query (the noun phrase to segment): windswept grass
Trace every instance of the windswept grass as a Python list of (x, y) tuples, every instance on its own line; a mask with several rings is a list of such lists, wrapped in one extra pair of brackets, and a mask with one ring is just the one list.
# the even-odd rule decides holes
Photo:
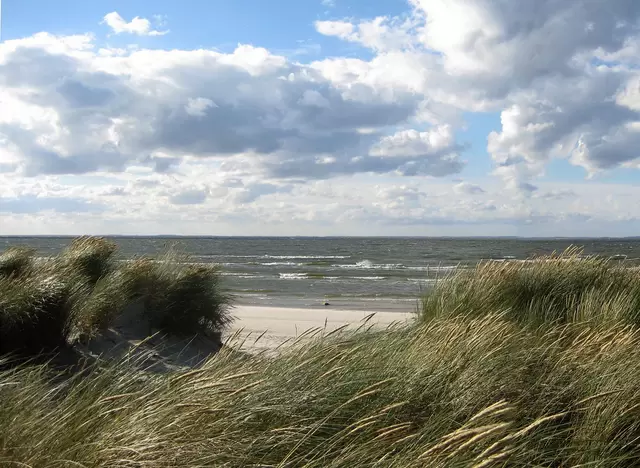
[(31, 355), (64, 346), (68, 330), (68, 319), (71, 306), (70, 300), (73, 295), (69, 285), (52, 276), (41, 276), (33, 276), (0, 278), (0, 354), (16, 352)]
[(113, 257), (116, 252), (117, 248), (116, 244), (103, 238), (95, 237), (81, 237), (74, 240), (70, 245), (57, 259), (56, 266), (70, 273), (83, 275), (90, 283), (94, 284), (113, 270), (115, 266)]
[(438, 467), (569, 466), (629, 467), (640, 463), (640, 387), (640, 335), (633, 328), (618, 326), (608, 329), (572, 324), (536, 334), (499, 315), (477, 318), (460, 317), (434, 320), (425, 325), (381, 331), (344, 332), (293, 348), (272, 359), (264, 357), (242, 358), (225, 348), (201, 369), (185, 373), (147, 376), (122, 364), (100, 371), (95, 369), (63, 384), (50, 382), (43, 367), (14, 369), (0, 374), (0, 466), (34, 466), (186, 467), (219, 466), (236, 467)]
[(480, 316), (496, 312), (505, 312), (511, 320), (536, 326), (574, 322), (599, 322), (640, 324), (640, 269), (627, 267), (622, 263), (595, 256), (583, 256), (580, 249), (571, 248), (562, 253), (535, 258), (525, 262), (499, 262), (491, 261), (480, 263), (475, 269), (460, 270), (444, 280), (439, 282), (435, 289), (424, 295), (419, 312), (424, 320), (461, 314), (473, 316)]
[(73, 307), (68, 318), (72, 332), (77, 336), (93, 337), (113, 325), (116, 321), (136, 300), (136, 293), (133, 280), (122, 267), (109, 272), (95, 281), (96, 282), (83, 280), (78, 281), (82, 288), (73, 304)]
[[(164, 374), (149, 374), (125, 361), (105, 367), (92, 367), (64, 381), (53, 377), (47, 365), (14, 367), (0, 372), (0, 466), (59, 467), (306, 467), (310, 468), (409, 467), (627, 467), (640, 465), (640, 333), (637, 322), (638, 273), (602, 259), (581, 257), (576, 250), (528, 262), (487, 263), (440, 283), (433, 293), (423, 299), (422, 320), (384, 330), (337, 331), (326, 335), (316, 329), (313, 341), (301, 340), (275, 357), (266, 354), (246, 356), (227, 346), (197, 370)], [(119, 307), (110, 297), (121, 291), (145, 303), (145, 310), (158, 326), (177, 326), (172, 317), (206, 330), (208, 312), (227, 297), (208, 287), (212, 275), (169, 254), (158, 261), (140, 260), (114, 268), (74, 294), (91, 298), (68, 309), (94, 323), (102, 316), (106, 324)], [(11, 310), (30, 310), (34, 297), (44, 297), (37, 282), (5, 276), (0, 291), (12, 291)]]
[(230, 324), (229, 305), (232, 299), (231, 295), (224, 291), (220, 284), (221, 278), (219, 267), (191, 263), (188, 258), (170, 250), (156, 261), (144, 259), (131, 262), (123, 268), (123, 273), (129, 280), (135, 297), (143, 301), (145, 313), (152, 327), (170, 332), (176, 335), (192, 335), (198, 333), (208, 333), (225, 329)]
[(32, 270), (34, 266), (34, 250), (27, 247), (11, 247), (0, 254), (0, 278), (14, 276), (14, 277), (29, 274)]
[(143, 312), (149, 320), (149, 334), (156, 330), (181, 336), (221, 330), (230, 322), (228, 307), (230, 298), (221, 291), (219, 270), (215, 267), (188, 265), (188, 258), (169, 253), (157, 260), (141, 259), (130, 262), (115, 261), (116, 245), (103, 238), (79, 238), (57, 256), (37, 263), (32, 262), (33, 252), (27, 249), (10, 249), (0, 255), (0, 353), (18, 352), (29, 355), (59, 348), (77, 337), (92, 337), (109, 327), (135, 304), (143, 303), (145, 307)]

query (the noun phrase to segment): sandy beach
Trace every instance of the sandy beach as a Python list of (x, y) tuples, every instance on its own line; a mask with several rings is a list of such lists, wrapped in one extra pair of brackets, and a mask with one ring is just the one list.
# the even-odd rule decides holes
[(226, 334), (224, 340), (237, 333), (240, 340), (246, 338), (242, 348), (253, 351), (275, 348), (298, 337), (310, 329), (323, 328), (328, 332), (343, 326), (354, 327), (360, 326), (367, 317), (374, 314), (368, 323), (378, 327), (385, 327), (395, 322), (404, 322), (413, 318), (413, 313), (378, 311), (343, 310), (332, 308), (315, 309), (249, 306), (241, 305), (235, 307), (232, 313), (235, 318), (233, 326)]

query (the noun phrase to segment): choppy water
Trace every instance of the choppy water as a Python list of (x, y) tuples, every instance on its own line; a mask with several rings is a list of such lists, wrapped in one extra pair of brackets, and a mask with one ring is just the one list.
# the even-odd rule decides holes
[[(115, 237), (114, 241), (119, 245), (121, 255), (128, 257), (135, 255), (154, 255), (170, 245), (176, 245), (182, 251), (192, 255), (194, 262), (217, 263), (223, 266), (226, 286), (237, 296), (240, 303), (286, 306), (321, 307), (326, 297), (332, 306), (360, 309), (368, 308), (372, 310), (393, 309), (408, 310), (414, 307), (419, 294), (452, 269), (461, 266), (471, 266), (483, 259), (526, 259), (532, 256), (563, 250), (572, 244), (582, 246), (587, 254), (640, 258), (640, 239), (510, 239), (392, 238), (208, 238)], [(66, 246), (73, 238), (47, 237), (0, 237), (0, 250), (15, 244), (34, 246), (42, 256), (53, 255)]]

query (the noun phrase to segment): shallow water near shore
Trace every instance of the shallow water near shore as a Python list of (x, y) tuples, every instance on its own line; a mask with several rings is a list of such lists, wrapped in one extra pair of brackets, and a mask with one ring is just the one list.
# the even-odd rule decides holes
[[(469, 268), (481, 260), (512, 261), (526, 260), (532, 256), (562, 251), (572, 245), (583, 246), (585, 254), (595, 254), (637, 264), (640, 257), (640, 239), (529, 239), (507, 238), (336, 238), (178, 237), (112, 237), (120, 247), (119, 254), (123, 259), (143, 255), (155, 255), (172, 245), (191, 256), (194, 263), (216, 263), (222, 265), (226, 288), (236, 295), (238, 304), (286, 307), (321, 308), (326, 300), (332, 308), (404, 312), (413, 310), (420, 294), (458, 268)], [(72, 237), (0, 237), (0, 251), (12, 245), (28, 245), (36, 248), (40, 256), (54, 255), (71, 242)]]

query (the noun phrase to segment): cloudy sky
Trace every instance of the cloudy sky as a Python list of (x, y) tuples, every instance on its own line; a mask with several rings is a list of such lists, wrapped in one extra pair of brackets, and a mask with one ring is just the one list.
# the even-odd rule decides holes
[(0, 52), (0, 234), (364, 235), (640, 236), (640, 0), (275, 0), (3, 0)]

